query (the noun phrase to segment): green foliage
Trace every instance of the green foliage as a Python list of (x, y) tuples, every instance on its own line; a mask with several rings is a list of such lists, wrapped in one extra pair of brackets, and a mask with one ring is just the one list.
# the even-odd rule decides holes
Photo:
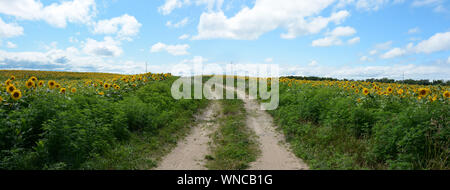
[(375, 98), (369, 95), (357, 101), (358, 97), (354, 96), (336, 88), (319, 88), (304, 86), (289, 87), (285, 85), (280, 85), (280, 104), (277, 110), (270, 111), (286, 135), (287, 140), (293, 145), (296, 154), (307, 161), (312, 168), (321, 169), (449, 169), (449, 142), (450, 136), (449, 119), (450, 107), (448, 102), (432, 102), (425, 104), (412, 100), (389, 96), (379, 98)]
[(230, 99), (221, 100), (222, 104), (222, 111), (224, 115), (219, 121), (219, 127), (213, 135), (213, 155), (209, 155), (206, 157), (208, 161), (206, 167), (210, 169), (223, 170), (231, 170), (246, 169), (249, 165), (249, 163), (256, 160), (258, 149), (252, 135), (251, 131), (245, 125), (246, 115), (242, 100), (238, 99), (228, 100)]
[[(33, 98), (26, 107), (22, 107), (15, 109), (0, 109), (0, 169), (78, 169), (82, 168), (93, 169), (99, 168), (104, 169), (114, 168), (110, 164), (120, 162), (115, 168), (122, 169), (134, 169), (146, 161), (148, 167), (154, 166), (155, 162), (150, 159), (141, 159), (142, 161), (133, 166), (134, 162), (126, 164), (125, 161), (139, 156), (146, 157), (142, 154), (155, 150), (162, 151), (167, 143), (175, 143), (180, 134), (176, 131), (183, 131), (191, 121), (193, 113), (205, 104), (205, 100), (174, 100), (170, 94), (170, 87), (175, 78), (163, 81), (151, 81), (144, 86), (133, 91), (123, 92), (119, 96), (75, 95), (68, 97), (53, 93), (42, 94)], [(130, 143), (137, 145), (132, 156), (125, 153), (131, 148)], [(148, 140), (144, 141), (135, 140), (143, 138)], [(144, 146), (148, 149), (138, 149)]]

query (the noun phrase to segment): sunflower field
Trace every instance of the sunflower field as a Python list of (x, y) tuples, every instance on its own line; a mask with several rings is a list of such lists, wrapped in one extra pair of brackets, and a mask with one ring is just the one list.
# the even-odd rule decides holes
[(94, 73), (83, 73), (32, 71), (0, 71), (0, 80), (4, 82), (0, 86), (0, 169), (66, 169), (97, 168), (85, 164), (100, 157), (111, 150), (117, 145), (125, 142), (129, 142), (131, 138), (143, 138), (156, 139), (154, 143), (174, 143), (172, 135), (192, 121), (192, 116), (204, 102), (203, 100), (176, 100), (170, 97), (170, 86), (176, 78), (168, 74), (149, 73), (137, 75), (125, 75)]
[(319, 169), (450, 169), (450, 151), (449, 147), (450, 141), (450, 107), (449, 103), (450, 97), (449, 86), (436, 85), (432, 86), (409, 85), (396, 83), (389, 83), (346, 81), (315, 81), (280, 78), (280, 101), (278, 109), (270, 111), (293, 147), (295, 154), (305, 160), (312, 168)]

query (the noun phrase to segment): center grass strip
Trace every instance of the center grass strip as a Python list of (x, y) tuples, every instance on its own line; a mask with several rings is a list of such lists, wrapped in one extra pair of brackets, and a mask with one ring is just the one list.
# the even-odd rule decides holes
[(229, 100), (225, 99), (226, 100), (221, 100), (223, 117), (219, 118), (219, 126), (215, 133), (213, 133), (212, 138), (213, 142), (212, 147), (212, 155), (206, 155), (207, 162), (206, 167), (213, 170), (237, 170), (249, 168), (249, 163), (255, 161), (258, 151), (258, 147), (255, 141), (255, 137), (251, 130), (246, 127), (246, 120), (247, 114), (244, 108), (244, 104), (242, 100), (238, 99)]

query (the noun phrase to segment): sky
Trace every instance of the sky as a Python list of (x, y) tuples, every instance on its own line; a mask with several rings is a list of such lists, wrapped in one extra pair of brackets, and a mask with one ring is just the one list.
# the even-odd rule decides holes
[(281, 75), (315, 76), (354, 79), (376, 78), (413, 79), (450, 80), (450, 2), (446, 0), (108, 0), (0, 0), (0, 69), (50, 70), (59, 71), (106, 72), (129, 74), (143, 73), (147, 70), (155, 73), (170, 72), (180, 64), (191, 65), (200, 63), (225, 65), (230, 63), (239, 64), (274, 64), (279, 66)]

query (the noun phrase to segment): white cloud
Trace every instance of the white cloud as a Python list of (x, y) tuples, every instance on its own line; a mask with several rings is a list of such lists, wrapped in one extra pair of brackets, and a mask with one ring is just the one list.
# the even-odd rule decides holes
[(394, 58), (396, 57), (405, 55), (407, 52), (403, 49), (399, 48), (395, 48), (385, 53), (380, 56), (381, 58), (386, 59)]
[(17, 45), (13, 43), (8, 41), (6, 45), (6, 47), (12, 49), (13, 48), (17, 48)]
[(380, 43), (375, 45), (375, 50), (386, 50), (390, 48), (392, 44), (392, 41), (386, 41), (388, 42)]
[(189, 0), (166, 0), (164, 4), (158, 8), (158, 11), (164, 15), (166, 15), (170, 14), (173, 10), (177, 8), (181, 8), (184, 5), (189, 3)]
[(442, 2), (442, 0), (414, 0), (412, 4), (412, 5), (417, 7), (424, 6), (434, 5), (441, 4)]
[(212, 12), (204, 12), (200, 17), (198, 28), (198, 35), (192, 39), (204, 39), (225, 38), (230, 39), (253, 40), (258, 38), (265, 33), (279, 28), (283, 28), (288, 31), (280, 36), (288, 39), (294, 38), (300, 35), (315, 34), (327, 27), (330, 22), (334, 22), (335, 24), (339, 24), (350, 15), (348, 11), (341, 11), (333, 13), (328, 17), (317, 16), (324, 10), (332, 4), (335, 0), (306, 0), (302, 1), (282, 0), (275, 1), (267, 0), (256, 0), (252, 8), (245, 7), (233, 16), (228, 18), (222, 11)]
[(333, 31), (328, 34), (328, 35), (333, 36), (337, 36), (335, 37), (342, 36), (351, 36), (355, 34), (356, 32), (356, 30), (354, 28), (346, 26), (347, 27), (338, 27), (333, 30)]
[(53, 26), (63, 28), (67, 26), (67, 22), (76, 23), (82, 23), (86, 24), (90, 22), (96, 13), (96, 7), (95, 0), (81, 0), (63, 1), (59, 3), (53, 3), (45, 7), (40, 1), (36, 0), (0, 0), (0, 13), (16, 17), (19, 19), (28, 20), (43, 20)]
[(412, 28), (408, 30), (409, 35), (410, 34), (414, 34), (419, 32), (420, 30), (417, 26), (416, 28)]
[(409, 64), (405, 65), (376, 66), (357, 66), (359, 67), (351, 66), (336, 67), (324, 66), (315, 66), (314, 69), (310, 66), (303, 67), (301, 66), (287, 66), (280, 68), (281, 74), (285, 76), (293, 75), (300, 76), (311, 76), (330, 77), (342, 79), (358, 79), (377, 78), (381, 78), (385, 77), (399, 80), (403, 78), (403, 73), (405, 74), (405, 78), (418, 79), (427, 79), (436, 80), (440, 79), (449, 80), (450, 66), (448, 65), (422, 65)]
[(187, 17), (182, 20), (176, 23), (172, 23), (171, 21), (167, 21), (166, 26), (175, 28), (179, 28), (184, 26), (188, 23), (189, 19)]
[(183, 55), (187, 55), (189, 54), (187, 51), (187, 50), (190, 46), (186, 44), (174, 45), (167, 45), (163, 43), (159, 42), (159, 43), (153, 45), (151, 48), (150, 52), (154, 53), (159, 52), (166, 51), (171, 54), (177, 56)]
[(23, 31), (24, 29), (20, 26), (15, 23), (5, 23), (0, 17), (0, 40), (3, 38), (9, 38), (18, 36), (23, 35)]
[(120, 41), (116, 41), (112, 38), (107, 36), (108, 37), (104, 37), (104, 41), (97, 41), (93, 39), (88, 38), (84, 43), (83, 46), (83, 52), (90, 55), (102, 56), (106, 56), (106, 57), (110, 56), (115, 57), (120, 56), (123, 52), (122, 48), (120, 46)]
[(359, 61), (368, 62), (374, 61), (372, 60), (374, 59), (367, 56), (363, 56), (359, 59), (361, 60)]
[(315, 47), (326, 47), (336, 45), (341, 45), (342, 43), (343, 42), (339, 39), (333, 36), (328, 36), (330, 37), (327, 37), (315, 40), (312, 42), (312, 46)]
[(142, 24), (138, 22), (136, 18), (127, 14), (124, 14), (124, 15), (107, 20), (101, 20), (95, 23), (93, 32), (97, 34), (117, 34), (118, 38), (130, 40), (132, 36), (136, 36), (139, 32), (140, 28)]
[(378, 53), (378, 50), (372, 50), (368, 53), (371, 55), (374, 55)]
[(413, 43), (409, 43), (405, 48), (394, 48), (387, 52), (380, 56), (382, 58), (386, 59), (393, 58), (407, 54), (418, 53), (423, 53), (428, 54), (441, 51), (445, 51), (450, 50), (450, 32), (446, 32), (444, 33), (437, 33), (429, 38), (429, 39), (424, 40), (415, 45)]
[(317, 66), (318, 64), (319, 63), (315, 60), (313, 60), (307, 65), (310, 66)]
[(183, 40), (187, 39), (191, 36), (187, 34), (184, 34), (178, 37), (180, 38), (177, 39)]
[(348, 5), (353, 5), (359, 10), (372, 11), (376, 11), (389, 4), (397, 4), (405, 2), (405, 0), (339, 0), (339, 1), (336, 6), (338, 8), (342, 8)]
[[(51, 49), (44, 52), (9, 52), (0, 50), (0, 69), (6, 69), (39, 70), (73, 71), (78, 72), (106, 72), (128, 74), (142, 73), (145, 69), (145, 64), (142, 62), (124, 61), (120, 61), (112, 57), (103, 57), (92, 55), (87, 55), (80, 51), (74, 47), (70, 47), (65, 49)], [(153, 66), (149, 66), (150, 71), (154, 71), (162, 72), (161, 70), (156, 68)]]
[[(158, 9), (158, 10), (161, 14), (166, 15), (171, 14), (172, 11), (179, 8), (182, 8), (183, 6), (190, 5), (192, 4), (191, 0), (170, 0), (165, 0), (165, 3), (161, 6)], [(198, 6), (202, 5), (206, 5), (206, 7), (208, 10), (209, 11), (213, 11), (214, 9), (215, 8), (220, 11), (224, 0), (192, 0), (193, 1), (196, 3), (194, 4)]]
[(346, 42), (349, 44), (355, 44), (360, 42), (360, 37), (355, 37), (350, 39)]
[(273, 58), (266, 58), (264, 61), (264, 62), (269, 63), (273, 62)]
[[(312, 42), (312, 46), (315, 47), (325, 47), (337, 45), (343, 45), (342, 41), (339, 37), (347, 36), (351, 36), (355, 34), (357, 32), (354, 28), (346, 26), (347, 27), (336, 27), (333, 31), (329, 32), (327, 32), (325, 37), (320, 39), (315, 40)], [(350, 44), (354, 44), (359, 42), (361, 38), (357, 37), (348, 40), (347, 43)]]
[(421, 42), (415, 47), (416, 52), (419, 53), (427, 53), (427, 54), (439, 51), (450, 50), (450, 32), (446, 32), (444, 33), (438, 33), (434, 35), (428, 39)]

